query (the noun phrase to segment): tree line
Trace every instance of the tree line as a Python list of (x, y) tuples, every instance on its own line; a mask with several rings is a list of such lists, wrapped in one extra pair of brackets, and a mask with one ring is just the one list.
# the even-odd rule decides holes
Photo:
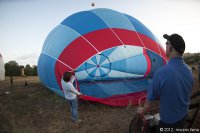
[[(36, 65), (30, 66), (28, 63), (26, 66), (20, 65), (15, 61), (9, 61), (9, 62), (5, 64), (5, 76), (35, 76), (39, 75), (37, 73), (37, 67)], [(23, 74), (25, 75), (22, 75)]]
[(200, 63), (200, 53), (185, 53), (183, 57), (185, 62), (190, 65), (196, 65)]
[[(19, 64), (15, 61), (9, 61), (9, 62), (5, 64), (5, 75), (8, 76), (35, 76), (39, 75), (37, 73), (37, 67), (36, 65), (30, 66), (28, 63), (25, 67), (21, 65), (17, 65)], [(196, 65), (200, 63), (200, 53), (185, 53), (183, 57), (185, 62), (190, 65)], [(22, 75), (22, 69), (24, 69), (23, 72), (24, 70), (24, 75)]]

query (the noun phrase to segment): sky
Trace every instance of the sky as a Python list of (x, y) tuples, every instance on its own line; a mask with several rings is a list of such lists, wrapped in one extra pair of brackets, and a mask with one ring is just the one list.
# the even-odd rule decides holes
[[(24, 65), (28, 64), (33, 65), (37, 65), (37, 62), (42, 49), (43, 44), (47, 36), (51, 30), (61, 23), (64, 19), (73, 14), (77, 12), (94, 9), (95, 8), (107, 8), (115, 10), (123, 13), (128, 14), (137, 19), (141, 22), (152, 31), (152, 32), (158, 39), (161, 43), (161, 44), (165, 49), (165, 44), (166, 40), (162, 37), (165, 33), (169, 34), (177, 33), (181, 35), (184, 39), (186, 44), (186, 48), (185, 52), (195, 53), (200, 52), (199, 32), (200, 30), (200, 0), (0, 0), (0, 52), (4, 60), (4, 64), (12, 60), (16, 61), (20, 65)], [(90, 6), (94, 2), (96, 6)]]

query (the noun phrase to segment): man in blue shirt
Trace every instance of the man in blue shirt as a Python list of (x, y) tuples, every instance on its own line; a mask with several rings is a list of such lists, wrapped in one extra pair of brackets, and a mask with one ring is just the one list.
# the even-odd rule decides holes
[(176, 128), (181, 129), (183, 128), (186, 119), (189, 106), (190, 99), (191, 93), (193, 86), (193, 76), (191, 71), (188, 66), (184, 63), (184, 61), (182, 57), (185, 50), (185, 43), (183, 39), (180, 35), (177, 34), (167, 35), (166, 34), (162, 36), (166, 39), (167, 39), (166, 46), (166, 54), (169, 58), (170, 59), (168, 63), (168, 64), (161, 68), (155, 73), (154, 78), (151, 85), (149, 86), (147, 94), (147, 99), (143, 108), (138, 108), (138, 113), (143, 113), (147, 112), (151, 105), (154, 100), (160, 100), (160, 117), (161, 119), (158, 126), (158, 131), (156, 132), (161, 132), (166, 130), (162, 130), (167, 128), (169, 132), (171, 131), (176, 132)]

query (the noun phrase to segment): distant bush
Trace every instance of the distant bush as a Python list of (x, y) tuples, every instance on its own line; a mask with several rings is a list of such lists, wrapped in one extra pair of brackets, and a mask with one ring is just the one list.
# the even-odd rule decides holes
[(37, 66), (35, 66), (35, 65), (31, 67), (29, 64), (25, 66), (27, 67), (24, 68), (24, 72), (26, 76), (37, 76)]
[(185, 53), (183, 57), (185, 62), (190, 65), (198, 64), (200, 61), (200, 53)]

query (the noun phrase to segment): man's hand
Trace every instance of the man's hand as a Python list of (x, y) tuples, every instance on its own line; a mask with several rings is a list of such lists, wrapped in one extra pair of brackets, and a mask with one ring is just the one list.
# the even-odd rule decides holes
[(143, 114), (144, 112), (144, 108), (142, 107), (138, 107), (137, 110), (138, 115), (139, 114)]
[(147, 100), (142, 108), (141, 105), (139, 108), (138, 106), (137, 113), (142, 114), (146, 114), (149, 110), (152, 105), (153, 102), (151, 102)]
[(75, 76), (75, 71), (72, 71), (71, 74)]
[(78, 94), (78, 98), (82, 98), (83, 94), (81, 92), (79, 96)]

